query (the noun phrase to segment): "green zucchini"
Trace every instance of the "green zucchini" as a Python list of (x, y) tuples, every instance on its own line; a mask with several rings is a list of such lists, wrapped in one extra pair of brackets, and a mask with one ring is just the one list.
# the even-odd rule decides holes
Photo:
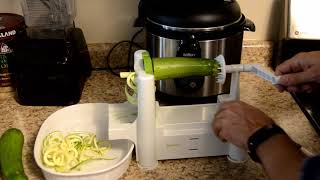
[(180, 78), (192, 76), (216, 76), (219, 72), (219, 67), (220, 67), (218, 62), (214, 60), (205, 59), (201, 58), (193, 58), (179, 57), (175, 57), (173, 58), (153, 58), (154, 75), (155, 79), (155, 80), (159, 80), (173, 78)]
[(220, 64), (215, 60), (200, 58), (176, 57), (158, 58), (150, 58), (149, 54), (146, 51), (143, 55), (144, 61), (144, 68), (146, 73), (154, 75), (155, 80), (160, 80), (174, 78), (180, 78), (192, 76), (217, 76), (220, 71)]
[(25, 174), (23, 167), (22, 158), (22, 151), (23, 147), (24, 139), (23, 133), (18, 129), (14, 128), (11, 128), (4, 132), (0, 139), (0, 164), (1, 172), (5, 180), (27, 180), (28, 178)]

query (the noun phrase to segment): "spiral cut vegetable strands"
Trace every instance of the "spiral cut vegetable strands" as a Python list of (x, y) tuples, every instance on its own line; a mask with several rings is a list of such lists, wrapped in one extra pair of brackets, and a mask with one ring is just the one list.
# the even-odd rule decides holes
[(128, 101), (129, 102), (132, 104), (137, 104), (137, 88), (135, 80), (136, 74), (135, 72), (121, 72), (120, 75), (120, 77), (125, 78), (127, 78), (127, 83), (125, 87), (125, 94)]
[(58, 172), (69, 172), (73, 170), (80, 170), (80, 166), (83, 164), (93, 160), (112, 160), (116, 158), (108, 158), (104, 155), (111, 149), (111, 144), (104, 141), (97, 142), (96, 137), (93, 133), (83, 132), (77, 132), (71, 133), (64, 137), (61, 131), (55, 131), (46, 136), (43, 142), (42, 151), (42, 159), (44, 164), (48, 167), (54, 168)]

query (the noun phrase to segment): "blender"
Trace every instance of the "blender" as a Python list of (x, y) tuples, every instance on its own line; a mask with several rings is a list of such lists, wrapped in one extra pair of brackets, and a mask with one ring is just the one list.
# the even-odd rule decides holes
[(80, 99), (83, 87), (86, 80), (91, 74), (91, 63), (86, 42), (82, 30), (76, 27), (73, 22), (76, 13), (74, 0), (22, 0), (22, 7), (27, 29), (27, 37), (18, 47), (16, 53), (16, 57), (13, 68), (16, 88), (15, 95), (17, 102), (23, 105), (69, 105), (77, 103)]

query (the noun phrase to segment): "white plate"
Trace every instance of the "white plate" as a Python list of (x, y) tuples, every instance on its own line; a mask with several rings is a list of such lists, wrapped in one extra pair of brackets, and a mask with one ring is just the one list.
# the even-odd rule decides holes
[(54, 131), (61, 131), (66, 134), (73, 131), (83, 131), (95, 133), (98, 140), (108, 140), (108, 110), (109, 105), (105, 103), (91, 103), (87, 104), (82, 104), (70, 106), (59, 110), (48, 117), (42, 125), (37, 136), (34, 148), (34, 157), (38, 166), (41, 168), (46, 179), (51, 180), (83, 179), (87, 180), (110, 179), (118, 179), (127, 169), (131, 160), (132, 152), (135, 144), (128, 140), (111, 140), (112, 148), (108, 153), (108, 157), (117, 157), (113, 160), (102, 161), (94, 161), (81, 166), (81, 171), (77, 171), (68, 173), (61, 173), (57, 172), (53, 169), (45, 167), (41, 160), (41, 148), (43, 140), (48, 134)]

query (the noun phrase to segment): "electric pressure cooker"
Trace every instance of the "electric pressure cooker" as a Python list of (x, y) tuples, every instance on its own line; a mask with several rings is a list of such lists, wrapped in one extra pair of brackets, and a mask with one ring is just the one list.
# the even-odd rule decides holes
[[(201, 0), (193, 1), (171, 0), (141, 0), (139, 6), (139, 16), (144, 16), (145, 38), (145, 46), (152, 57), (174, 57), (178, 56), (189, 57), (199, 57), (212, 59), (221, 54), (225, 56), (226, 64), (239, 64), (241, 59), (243, 36), (243, 31), (255, 31), (255, 26), (253, 22), (248, 19), (242, 14), (238, 3), (234, 0)], [(227, 82), (223, 85), (216, 83), (215, 77), (208, 76), (204, 77), (195, 77), (160, 80), (156, 82), (157, 92), (166, 95), (173, 97), (182, 97), (182, 99), (191, 98), (199, 98), (216, 97), (217, 95), (229, 92), (231, 78), (227, 77)]]

